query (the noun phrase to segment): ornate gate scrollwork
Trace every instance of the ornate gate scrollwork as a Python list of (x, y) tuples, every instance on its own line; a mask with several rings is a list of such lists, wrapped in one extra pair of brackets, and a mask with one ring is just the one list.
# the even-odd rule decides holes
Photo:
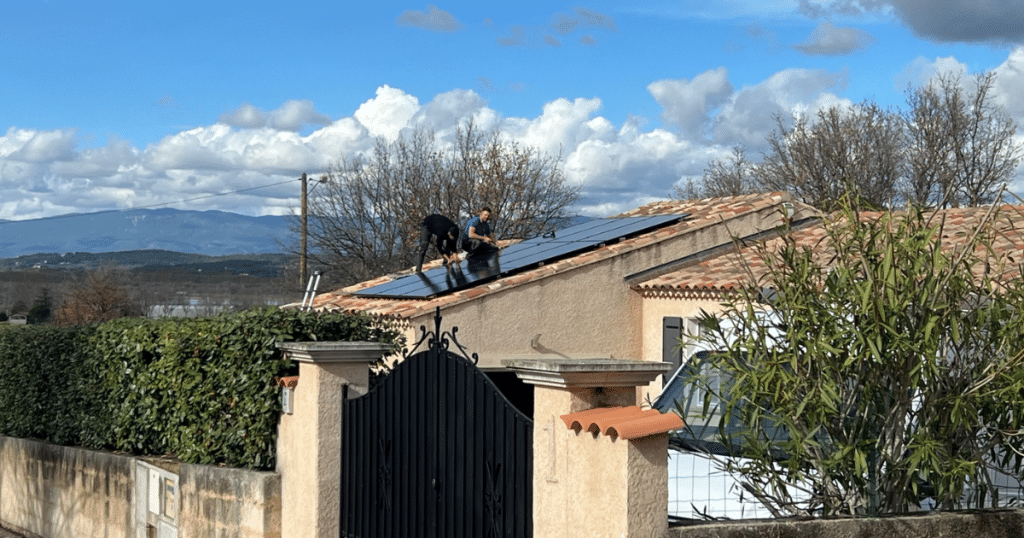
[(458, 327), (453, 326), (449, 332), (441, 332), (441, 323), (440, 308), (436, 308), (434, 318), (434, 331), (428, 332), (425, 326), (420, 325), (420, 337), (413, 345), (411, 350), (403, 350), (403, 358), (407, 358), (417, 349), (426, 342), (426, 347), (437, 352), (448, 351), (451, 342), (455, 345), (463, 357), (471, 362), (476, 366), (480, 360), (477, 353), (468, 354), (466, 349), (459, 343), (456, 336), (458, 331)]

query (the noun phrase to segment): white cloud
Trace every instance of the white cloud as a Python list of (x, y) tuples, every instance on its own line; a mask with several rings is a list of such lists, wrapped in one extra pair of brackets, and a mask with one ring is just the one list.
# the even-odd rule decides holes
[(276, 110), (269, 112), (245, 102), (239, 108), (221, 115), (217, 122), (229, 126), (250, 129), (265, 127), (288, 131), (300, 131), (304, 125), (328, 125), (332, 122), (330, 118), (316, 111), (312, 102), (308, 100), (289, 100)]
[(546, 104), (541, 115), (534, 119), (506, 123), (504, 130), (511, 137), (553, 155), (570, 150), (593, 136), (590, 118), (601, 106), (601, 100), (596, 98), (590, 99), (578, 98), (574, 100), (560, 98)]
[(330, 118), (316, 111), (312, 101), (306, 100), (289, 100), (276, 110), (271, 113), (270, 118), (270, 126), (277, 129), (289, 131), (298, 131), (305, 125), (328, 125), (332, 122)]
[[(116, 137), (101, 147), (77, 149), (73, 131), (41, 131), (11, 128), (0, 140), (0, 219), (46, 216), (63, 212), (146, 206), (280, 183), (284, 185), (223, 196), (208, 197), (173, 206), (196, 209), (220, 209), (251, 214), (284, 214), (295, 205), (298, 193), (296, 179), (302, 172), (317, 174), (339, 159), (371, 151), (378, 135), (390, 140), (419, 126), (434, 130), (442, 143), (451, 142), (455, 128), (471, 118), (483, 132), (499, 126), (508, 139), (555, 155), (561, 152), (567, 179), (582, 188), (581, 212), (591, 215), (608, 215), (672, 195), (672, 187), (688, 177), (699, 177), (710, 159), (724, 155), (736, 144), (744, 144), (753, 155), (763, 147), (765, 137), (774, 127), (774, 117), (790, 118), (796, 112), (813, 114), (825, 106), (850, 104), (840, 96), (848, 75), (800, 68), (781, 71), (758, 83), (734, 89), (724, 69), (714, 69), (688, 79), (658, 80), (647, 88), (661, 108), (661, 124), (633, 115), (619, 125), (600, 115), (601, 98), (554, 98), (536, 116), (502, 117), (476, 91), (461, 89), (440, 93), (421, 105), (418, 98), (397, 88), (382, 86), (351, 115), (325, 124), (304, 135), (294, 129), (324, 121), (309, 101), (289, 101), (271, 113), (244, 104), (215, 123), (179, 132), (141, 150)], [(1016, 105), (1015, 114), (1024, 114), (1014, 99), (1024, 87), (1024, 51), (1016, 50), (999, 69), (998, 97)], [(920, 60), (906, 76), (922, 77), (961, 66), (953, 59)]]
[(660, 129), (627, 139), (620, 139), (612, 141), (588, 140), (581, 143), (566, 158), (567, 179), (582, 186), (584, 190), (596, 194), (603, 191), (645, 193), (655, 192), (663, 196), (668, 196), (671, 185), (690, 169), (695, 145), (673, 133)]
[(160, 169), (215, 170), (225, 171), (233, 169), (236, 156), (225, 152), (221, 142), (232, 130), (226, 125), (218, 124), (210, 127), (196, 128), (166, 137), (145, 151), (145, 159), (148, 167)]
[(687, 136), (695, 138), (705, 136), (709, 125), (711, 112), (725, 103), (733, 92), (733, 86), (729, 83), (725, 67), (698, 74), (693, 80), (661, 80), (650, 84), (647, 89), (664, 110), (661, 117), (664, 122), (677, 127)]
[(896, 77), (897, 88), (904, 89), (909, 86), (918, 87), (927, 84), (939, 75), (949, 75), (963, 77), (968, 73), (968, 67), (952, 57), (941, 57), (933, 59), (918, 57), (904, 68), (902, 72)]
[(375, 98), (369, 100), (360, 105), (354, 114), (355, 118), (368, 130), (371, 136), (382, 136), (389, 140), (393, 140), (397, 138), (403, 128), (407, 126), (409, 121), (420, 108), (418, 99), (398, 89), (385, 85), (377, 89)]
[(106, 146), (98, 148), (88, 148), (78, 153), (74, 159), (56, 162), (50, 167), (50, 171), (54, 174), (61, 177), (80, 178), (106, 177), (117, 173), (121, 170), (134, 166), (138, 161), (139, 152), (126, 140), (111, 137)]
[(1015, 118), (1018, 124), (1024, 125), (1024, 100), (1020, 100), (1020, 95), (1024, 94), (1024, 47), (1016, 47), (1010, 54), (1005, 62), (995, 68), (996, 80), (996, 85), (993, 97), (994, 102), (1002, 107)]
[(79, 206), (71, 204), (55, 204), (49, 199), (19, 191), (0, 191), (0, 199), (6, 200), (0, 203), (0, 218), (10, 220), (41, 218), (56, 215), (69, 213), (79, 210)]
[(342, 156), (371, 150), (373, 144), (373, 140), (365, 126), (354, 118), (343, 118), (333, 123), (312, 133), (304, 139), (309, 146), (315, 149), (320, 158), (321, 163), (325, 164), (332, 163)]
[(433, 130), (443, 136), (449, 132), (454, 131), (455, 127), (472, 118), (479, 129), (487, 130), (494, 126), (497, 120), (497, 114), (492, 110), (487, 108), (487, 103), (480, 95), (471, 90), (458, 89), (439, 94), (421, 107), (409, 118), (407, 125)]
[(243, 103), (239, 108), (221, 115), (217, 122), (230, 126), (244, 128), (257, 128), (266, 126), (268, 119), (267, 114), (264, 110), (247, 103)]
[(40, 163), (54, 161), (67, 160), (73, 158), (77, 142), (74, 131), (64, 130), (38, 131), (11, 127), (4, 136), (0, 137), (0, 158), (20, 161), (28, 163)]
[(430, 3), (425, 11), (406, 10), (395, 21), (401, 26), (409, 26), (439, 32), (454, 32), (460, 30), (463, 26), (448, 12), (440, 9)]
[(826, 21), (819, 25), (804, 44), (796, 45), (793, 48), (809, 55), (837, 56), (850, 54), (865, 49), (876, 41), (869, 33), (853, 28), (842, 28), (834, 26), (831, 22)]
[(841, 90), (846, 86), (847, 73), (830, 73), (820, 70), (798, 69), (788, 69), (779, 72), (760, 83), (742, 89), (735, 94), (714, 119), (713, 139), (716, 143), (728, 145), (743, 145), (749, 148), (760, 148), (764, 146), (766, 136), (775, 127), (775, 118), (780, 115), (784, 120), (796, 112), (812, 114), (824, 108), (850, 102), (831, 92)]

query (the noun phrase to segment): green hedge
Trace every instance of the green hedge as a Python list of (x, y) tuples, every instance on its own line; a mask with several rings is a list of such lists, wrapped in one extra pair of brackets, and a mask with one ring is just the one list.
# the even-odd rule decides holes
[(22, 325), (0, 330), (0, 432), (8, 436), (43, 439), (54, 443), (71, 445), (80, 443), (81, 433), (91, 421), (90, 412), (98, 403), (90, 399), (88, 340), (95, 331), (94, 327), (64, 328), (36, 325)]
[(275, 377), (297, 373), (297, 368), (275, 348), (278, 341), (385, 341), (400, 346), (396, 332), (376, 328), (368, 317), (304, 312), (266, 308), (197, 319), (160, 319), (123, 318), (92, 327), (62, 328), (24, 326), (17, 331), (0, 331), (0, 404), (0, 429), (5, 435), (37, 438), (56, 443), (152, 455), (172, 455), (184, 462), (270, 469), (275, 465), (276, 428), (280, 410), (279, 390), (272, 384)]

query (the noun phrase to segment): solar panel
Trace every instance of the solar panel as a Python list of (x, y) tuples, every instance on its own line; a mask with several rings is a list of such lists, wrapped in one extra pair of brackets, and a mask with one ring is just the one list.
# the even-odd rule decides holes
[(679, 221), (687, 215), (661, 215), (655, 216), (596, 219), (543, 236), (529, 239), (483, 256), (472, 256), (452, 266), (435, 268), (422, 272), (402, 276), (392, 281), (355, 292), (356, 295), (389, 298), (428, 298), (471, 287), (500, 276), (529, 269), (544, 263), (550, 263), (581, 252), (594, 249), (603, 243), (633, 236)]

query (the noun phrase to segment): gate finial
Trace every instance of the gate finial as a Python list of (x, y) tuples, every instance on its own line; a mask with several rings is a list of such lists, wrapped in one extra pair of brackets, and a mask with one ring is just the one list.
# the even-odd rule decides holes
[(408, 349), (403, 352), (403, 358), (408, 358), (413, 355), (416, 349), (425, 342), (427, 349), (439, 351), (448, 351), (450, 343), (454, 343), (463, 357), (470, 361), (474, 364), (478, 364), (479, 358), (477, 353), (468, 354), (466, 349), (457, 341), (456, 334), (459, 328), (453, 326), (450, 332), (442, 332), (441, 327), (441, 322), (440, 307), (436, 307), (434, 317), (434, 330), (429, 332), (426, 329), (424, 325), (420, 326), (421, 337), (413, 344), (412, 349)]

